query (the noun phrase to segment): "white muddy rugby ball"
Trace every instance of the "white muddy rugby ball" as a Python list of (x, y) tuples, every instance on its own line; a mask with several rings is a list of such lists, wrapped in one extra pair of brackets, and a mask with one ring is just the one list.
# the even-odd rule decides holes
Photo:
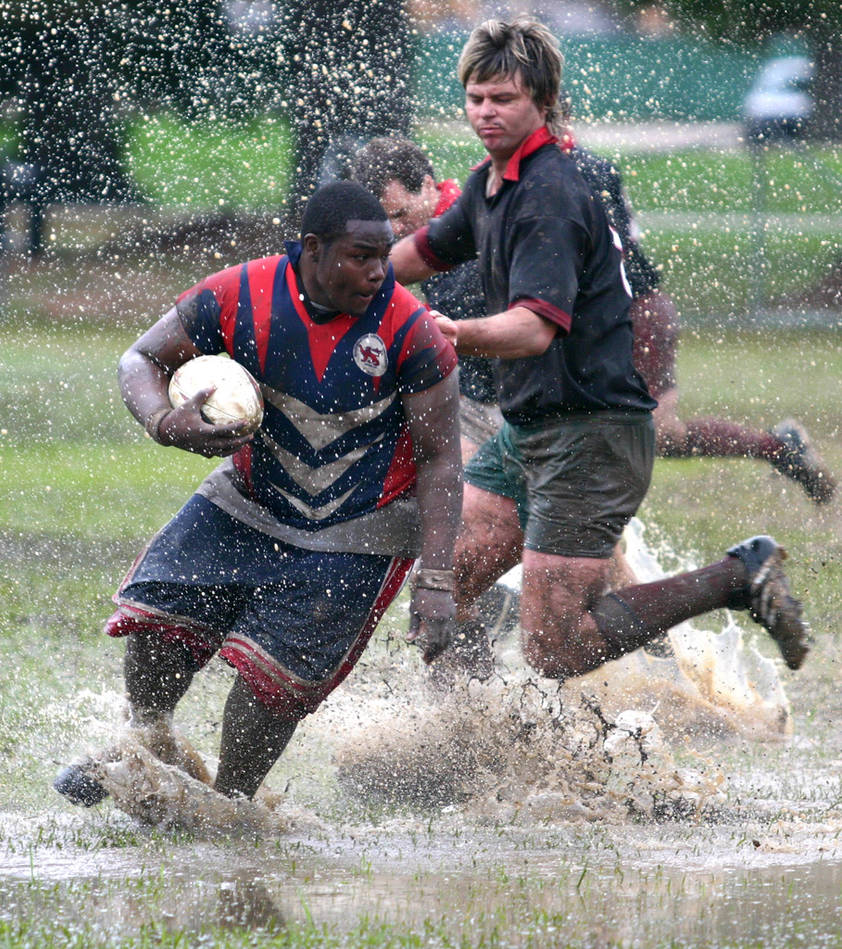
[(252, 375), (239, 363), (225, 356), (217, 355), (205, 355), (193, 359), (181, 365), (172, 376), (168, 391), (171, 404), (176, 408), (203, 389), (215, 387), (214, 391), (204, 403), (201, 411), (204, 418), (212, 424), (228, 424), (234, 422), (246, 422), (250, 431), (257, 430), (263, 418), (263, 400), (259, 385)]

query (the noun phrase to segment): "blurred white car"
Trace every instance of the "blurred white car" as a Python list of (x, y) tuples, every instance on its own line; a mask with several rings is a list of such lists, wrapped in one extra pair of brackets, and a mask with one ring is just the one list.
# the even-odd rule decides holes
[(761, 67), (744, 100), (743, 115), (747, 135), (751, 138), (770, 138), (802, 135), (814, 112), (814, 102), (810, 89), (814, 71), (813, 63), (804, 55), (790, 55), (772, 58)]

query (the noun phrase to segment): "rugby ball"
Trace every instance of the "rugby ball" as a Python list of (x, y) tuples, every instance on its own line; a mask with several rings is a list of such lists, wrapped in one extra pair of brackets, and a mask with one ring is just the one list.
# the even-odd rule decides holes
[(181, 365), (174, 373), (170, 381), (168, 393), (172, 407), (178, 407), (201, 390), (215, 386), (215, 390), (203, 404), (201, 414), (210, 424), (229, 424), (233, 422), (246, 422), (250, 431), (257, 430), (263, 418), (263, 400), (259, 385), (252, 375), (239, 363), (225, 356), (217, 355), (206, 355), (197, 357)]

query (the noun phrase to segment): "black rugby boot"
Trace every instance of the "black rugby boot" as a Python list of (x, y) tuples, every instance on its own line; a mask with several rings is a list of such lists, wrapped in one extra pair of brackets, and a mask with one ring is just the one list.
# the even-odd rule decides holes
[(746, 582), (743, 589), (732, 594), (728, 606), (734, 609), (747, 609), (751, 617), (768, 631), (777, 644), (788, 667), (792, 669), (799, 669), (809, 652), (811, 641), (809, 625), (802, 619), (802, 604), (791, 595), (789, 582), (781, 564), (788, 554), (771, 536), (759, 535), (728, 549), (727, 554), (740, 560), (746, 569)]
[(100, 803), (109, 795), (103, 786), (92, 776), (93, 763), (90, 759), (67, 766), (60, 771), (53, 783), (53, 788), (73, 804), (91, 807)]
[(800, 484), (808, 496), (817, 504), (826, 504), (833, 498), (837, 482), (814, 447), (804, 426), (793, 419), (787, 419), (778, 424), (770, 433), (785, 445), (785, 450), (771, 463), (778, 471)]

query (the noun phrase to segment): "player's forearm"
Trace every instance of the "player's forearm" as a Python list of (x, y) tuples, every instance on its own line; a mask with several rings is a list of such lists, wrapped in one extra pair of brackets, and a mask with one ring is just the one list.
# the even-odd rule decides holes
[(421, 565), (427, 569), (442, 570), (452, 570), (454, 547), (460, 523), (462, 500), (461, 460), (458, 451), (423, 461), (417, 465), (417, 477), (416, 492), (422, 530)]
[(424, 392), (404, 396), (403, 401), (413, 445), (413, 457), (416, 469), (416, 497), (421, 521), (422, 535), (421, 563), (426, 569), (447, 570), (452, 568), (453, 550), (460, 523), (462, 499), (462, 473), (458, 415), (459, 409), (458, 373), (454, 371), (439, 383)]
[(184, 362), (201, 354), (186, 333), (176, 308), (172, 308), (131, 346), (121, 358), (118, 368), (118, 378), (122, 397), (128, 409), (141, 424), (146, 425), (151, 416), (171, 407), (168, 395), (168, 385), (173, 371)]
[(393, 266), (396, 280), (403, 284), (412, 284), (425, 279), (438, 272), (424, 261), (417, 249), (414, 238), (411, 234), (394, 245), (390, 253), (390, 260)]
[(144, 426), (150, 417), (171, 407), (168, 395), (169, 373), (140, 351), (133, 347), (122, 356), (118, 368), (118, 379), (121, 395), (126, 406), (131, 414)]
[(554, 324), (525, 307), (514, 307), (508, 311), (477, 319), (460, 320), (456, 324), (456, 339), (451, 339), (459, 354), (513, 359), (540, 355), (546, 351), (556, 334), (556, 328)]

